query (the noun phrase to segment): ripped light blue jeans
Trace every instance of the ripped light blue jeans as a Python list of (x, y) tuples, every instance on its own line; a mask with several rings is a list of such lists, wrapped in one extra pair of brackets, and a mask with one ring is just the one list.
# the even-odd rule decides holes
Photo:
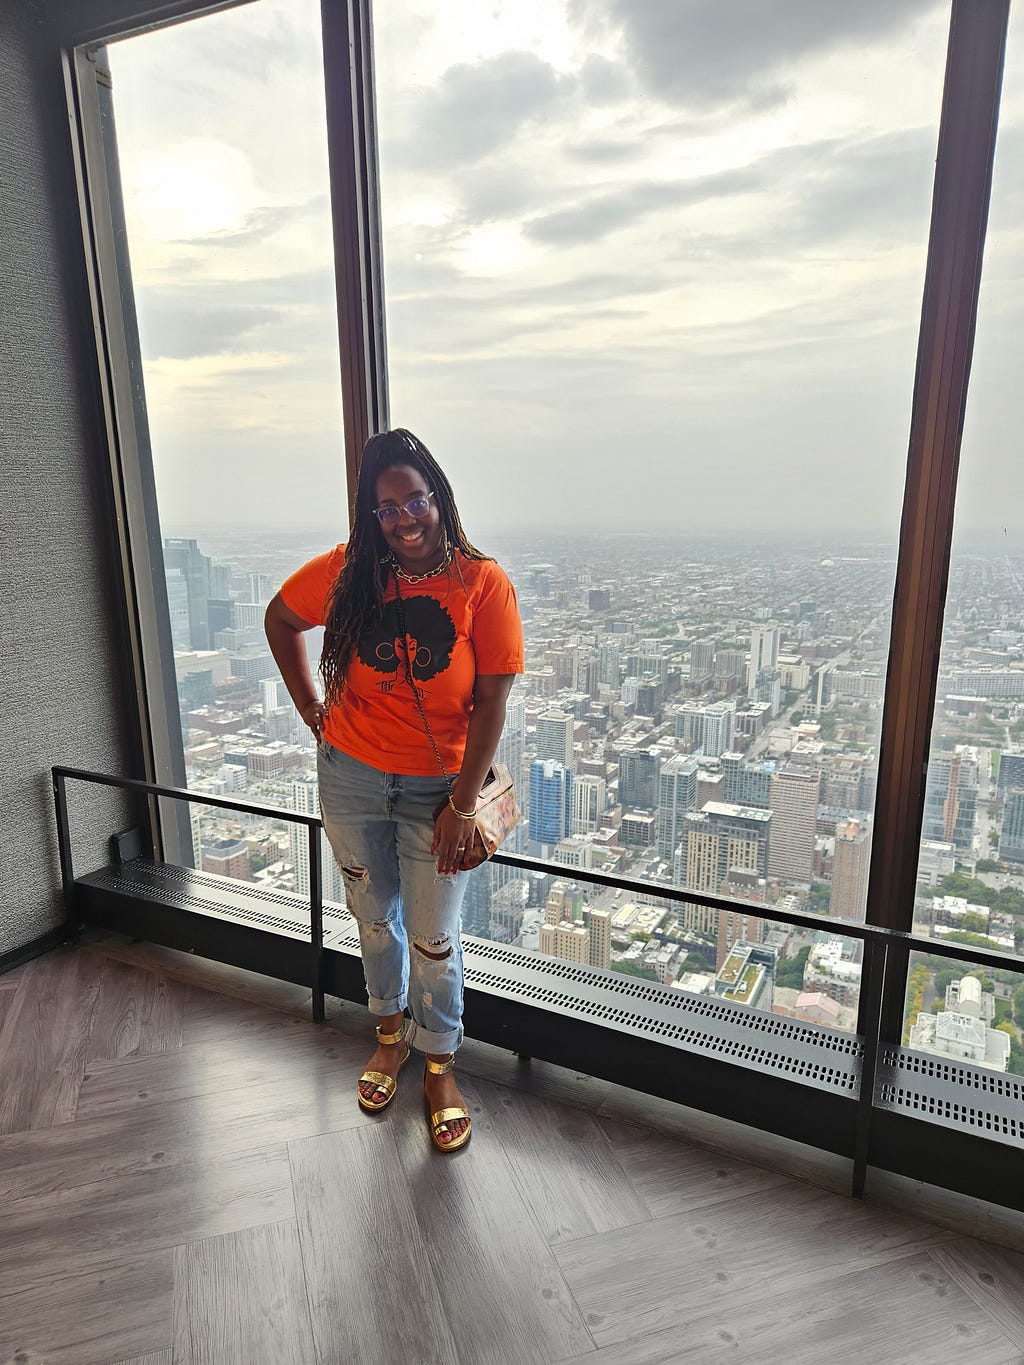
[(318, 780), (323, 826), (345, 880), (347, 907), (358, 922), (369, 1010), (380, 1017), (408, 1009), (413, 1019), (406, 1034), (411, 1044), (423, 1053), (443, 1054), (455, 1051), (462, 1041), (463, 963), (458, 921), (469, 874), (462, 872), (440, 876), (430, 849), (434, 831), (433, 810), (449, 791), (442, 778), (391, 774), (369, 767), (324, 741), (318, 749)]

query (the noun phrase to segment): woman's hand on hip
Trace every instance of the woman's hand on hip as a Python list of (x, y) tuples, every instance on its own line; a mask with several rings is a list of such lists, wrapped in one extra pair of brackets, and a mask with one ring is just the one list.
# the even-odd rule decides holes
[(324, 724), (328, 713), (325, 704), (317, 700), (312, 700), (302, 707), (299, 713), (303, 721), (312, 732), (318, 743), (322, 740)]
[(446, 803), (436, 819), (431, 852), (437, 854), (437, 871), (442, 875), (452, 873), (462, 869), (465, 856), (473, 841), (475, 830), (475, 817), (461, 817)]

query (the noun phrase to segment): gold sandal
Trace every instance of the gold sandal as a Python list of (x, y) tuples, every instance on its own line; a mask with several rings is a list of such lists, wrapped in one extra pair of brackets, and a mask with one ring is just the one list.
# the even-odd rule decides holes
[[(360, 1077), (357, 1086), (357, 1099), (360, 1106), (366, 1112), (376, 1113), (386, 1108), (393, 1098), (397, 1090), (397, 1075), (411, 1054), (411, 1048), (407, 1046), (405, 1053), (400, 1062), (394, 1078), (386, 1073), (373, 1070), (364, 1071)], [(397, 1044), (405, 1038), (408, 1023), (404, 1019), (400, 1028), (392, 1033), (382, 1033), (379, 1025), (376, 1026), (376, 1036), (379, 1043), (386, 1046)], [(376, 1090), (385, 1091), (385, 1098), (379, 1102), (364, 1097), (358, 1086), (365, 1082), (375, 1084)]]
[[(465, 1146), (470, 1141), (472, 1126), (469, 1112), (466, 1108), (459, 1106), (447, 1107), (431, 1113), (427, 1101), (426, 1108), (432, 1143), (439, 1152), (452, 1152)], [(426, 1058), (426, 1071), (436, 1075), (445, 1075), (455, 1066), (455, 1052), (444, 1063), (438, 1063)], [(453, 1136), (451, 1141), (446, 1143), (440, 1140), (440, 1134), (449, 1132), (448, 1122), (455, 1119), (467, 1119), (467, 1126), (461, 1135)]]

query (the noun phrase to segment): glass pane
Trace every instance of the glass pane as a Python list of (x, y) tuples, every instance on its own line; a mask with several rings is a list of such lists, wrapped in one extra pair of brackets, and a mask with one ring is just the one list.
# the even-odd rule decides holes
[[(1024, 412), (1019, 382), (1016, 339), (1024, 322), (1024, 196), (1019, 149), (1024, 130), (1024, 29), (1018, 9), (1012, 7), (970, 388), (959, 471), (955, 530), (933, 723), (914, 919), (917, 932), (942, 940), (1008, 953), (1024, 950), (1024, 517), (1024, 482), (1017, 445)], [(1016, 973), (976, 969), (937, 958), (920, 958), (909, 983), (906, 1014), (917, 1019), (906, 1040), (913, 1047), (1024, 1075), (1024, 1004), (1017, 1010), (1013, 995), (1024, 979)], [(972, 972), (984, 982), (978, 1014), (973, 986), (964, 995), (956, 985), (960, 972)]]
[[(126, 227), (158, 497), (187, 782), (192, 789), (290, 809), (316, 812), (315, 751), (311, 736), (294, 711), (266, 643), (262, 618), (267, 601), (294, 566), (343, 538), (347, 521), (319, 7), (313, 0), (265, 0), (115, 43), (108, 50)], [(283, 892), (309, 893), (308, 852), (302, 827), (208, 808), (194, 810), (192, 824), (195, 867)], [(332, 858), (324, 857), (325, 895), (341, 898)], [(319, 657), (318, 631), (306, 637), (311, 659)]]
[[(949, 9), (941, 3), (873, 10), (870, 25), (856, 7), (804, 7), (796, 30), (765, 20), (737, 27), (691, 8), (559, 3), (436, 4), (397, 0), (374, 13), (392, 418), (418, 431), (450, 473), (471, 538), (511, 570), (526, 618), (528, 670), (510, 719), (508, 741), (520, 758), (524, 848), (567, 868), (601, 868), (753, 902), (863, 919), (890, 610)], [(496, 867), (482, 872), (469, 922), (476, 933), (540, 948), (549, 891)], [(858, 949), (792, 941), (785, 951), (821, 946), (814, 970), (790, 974), (804, 1010), (854, 1010)], [(543, 938), (564, 953), (583, 950), (578, 909)], [(669, 918), (639, 931), (664, 950), (692, 926)], [(632, 970), (648, 956), (611, 938), (611, 969)], [(706, 972), (718, 926), (703, 922), (706, 952), (692, 954)]]

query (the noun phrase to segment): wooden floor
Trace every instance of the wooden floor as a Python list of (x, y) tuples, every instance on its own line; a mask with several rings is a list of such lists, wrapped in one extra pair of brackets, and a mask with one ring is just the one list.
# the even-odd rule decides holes
[[(458, 1070), (474, 1119), (474, 1140), (463, 1153), (439, 1157), (429, 1146), (415, 1064), (404, 1071), (399, 1096), (385, 1115), (367, 1117), (354, 1102), (354, 1081), (370, 1050), (366, 1012), (337, 1001), (328, 1027), (309, 1022), (307, 991), (175, 953), (111, 938), (56, 952), (0, 977), (0, 1362), (287, 1365), (317, 1362), (524, 1362), (822, 1362), (1024, 1361), (1024, 1255), (726, 1156), (695, 1141), (672, 1107), (468, 1040)], [(816, 1176), (813, 1153), (796, 1174)]]

